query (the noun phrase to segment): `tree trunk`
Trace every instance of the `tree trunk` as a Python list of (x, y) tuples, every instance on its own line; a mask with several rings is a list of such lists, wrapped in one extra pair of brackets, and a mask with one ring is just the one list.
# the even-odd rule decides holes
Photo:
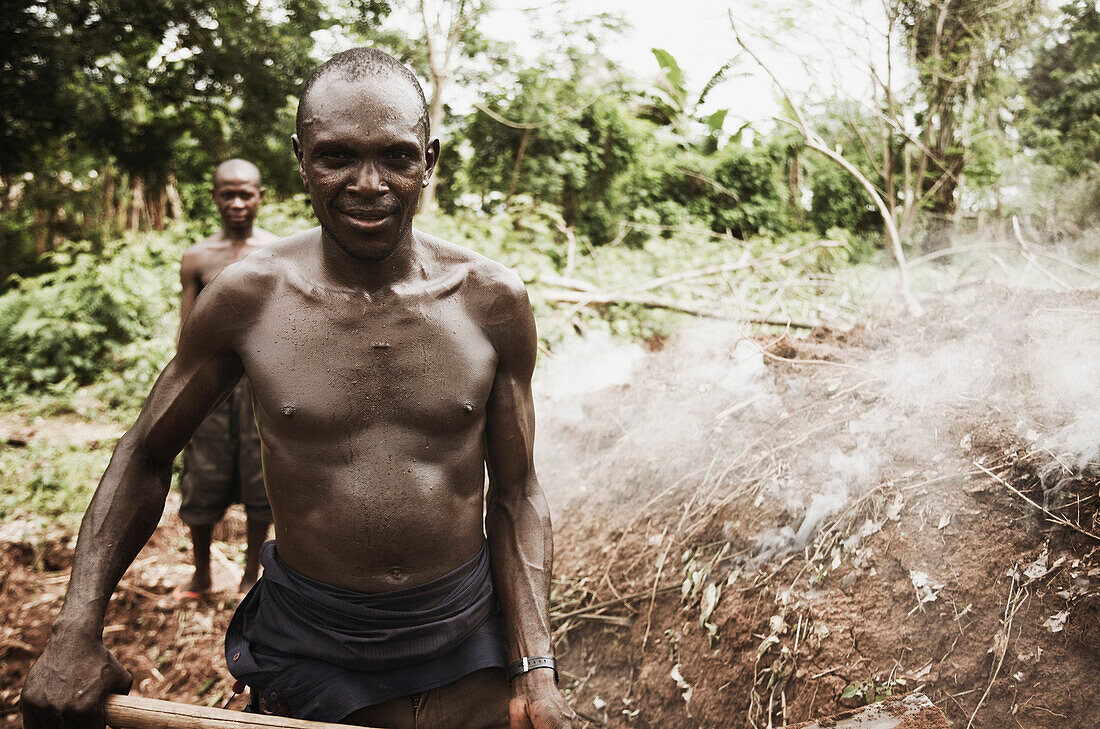
[(514, 194), (518, 184), (518, 179), (525, 153), (525, 151), (531, 131), (529, 128), (525, 128), (522, 134), (508, 189), (504, 201), (506, 205)]
[[(432, 136), (438, 138), (442, 124), (444, 112), (443, 101), (443, 91), (447, 80), (446, 75), (433, 73), (431, 98), (429, 105), (429, 119)], [(419, 206), (421, 210), (428, 210), (433, 206), (438, 176), (434, 173), (421, 194)]]
[(174, 174), (169, 174), (168, 178), (168, 182), (165, 189), (166, 193), (168, 207), (167, 208), (168, 217), (175, 220), (183, 219), (183, 204), (181, 196), (178, 189), (178, 184)]
[(789, 201), (792, 206), (801, 209), (801, 171), (799, 155), (796, 147), (792, 145), (788, 159), (788, 187)]
[(143, 223), (147, 218), (147, 212), (145, 200), (145, 187), (144, 180), (139, 176), (135, 176), (131, 182), (131, 197), (129, 213), (127, 220), (126, 228), (132, 231), (136, 231), (140, 229)]

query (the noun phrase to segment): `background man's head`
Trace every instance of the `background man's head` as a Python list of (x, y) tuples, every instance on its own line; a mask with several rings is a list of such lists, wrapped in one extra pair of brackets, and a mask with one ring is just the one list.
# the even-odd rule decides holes
[(232, 232), (246, 232), (251, 229), (264, 195), (260, 172), (256, 166), (244, 159), (231, 159), (220, 164), (214, 172), (213, 185), (213, 197), (218, 208), (224, 228)]

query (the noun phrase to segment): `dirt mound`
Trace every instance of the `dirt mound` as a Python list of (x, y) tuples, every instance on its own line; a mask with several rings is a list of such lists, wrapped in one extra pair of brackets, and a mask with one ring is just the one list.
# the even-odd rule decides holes
[[(586, 418), (572, 426), (587, 448), (576, 477), (589, 488), (558, 511), (557, 633), (577, 705), (590, 719), (612, 726), (693, 727), (765, 727), (814, 718), (916, 688), (929, 694), (958, 727), (1094, 727), (1100, 708), (1093, 686), (1100, 680), (1100, 535), (1097, 519), (1100, 434), (1091, 421), (1097, 401), (1095, 362), (1100, 360), (1098, 297), (987, 289), (931, 309), (927, 317), (842, 333), (820, 330), (805, 338), (758, 339), (761, 360), (746, 370), (743, 341), (710, 333), (676, 354), (677, 343), (635, 369), (630, 384), (592, 395), (580, 406)], [(692, 416), (679, 424), (651, 419), (679, 402)], [(678, 464), (675, 478), (645, 463), (667, 457)], [(621, 447), (630, 437), (646, 443), (645, 450)], [(729, 372), (752, 370), (732, 383)]]

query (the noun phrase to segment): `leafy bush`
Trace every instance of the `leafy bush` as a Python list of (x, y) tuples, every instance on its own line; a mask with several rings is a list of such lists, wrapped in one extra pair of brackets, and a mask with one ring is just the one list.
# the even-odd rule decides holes
[(823, 233), (833, 228), (844, 228), (854, 233), (865, 234), (882, 229), (881, 217), (867, 193), (851, 175), (832, 162), (815, 164), (811, 169), (810, 182), (812, 197), (809, 218), (819, 232)]
[[(179, 288), (176, 263), (187, 244), (199, 236), (180, 227), (158, 234), (128, 235), (112, 243), (96, 256), (87, 244), (73, 244), (64, 252), (52, 254), (52, 272), (20, 281), (17, 287), (0, 296), (0, 395), (5, 399), (22, 392), (62, 390), (91, 383), (110, 372), (158, 371), (170, 350)], [(126, 349), (128, 344), (161, 337), (159, 345)]]
[(31, 516), (72, 528), (78, 523), (110, 458), (112, 443), (96, 443), (91, 444), (43, 444), (33, 443), (25, 449), (0, 449), (0, 471), (6, 477), (0, 480), (0, 521), (7, 523), (13, 519)]

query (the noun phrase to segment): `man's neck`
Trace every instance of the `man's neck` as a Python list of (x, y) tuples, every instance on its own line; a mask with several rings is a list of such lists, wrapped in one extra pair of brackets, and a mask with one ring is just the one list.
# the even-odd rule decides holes
[(341, 287), (359, 290), (365, 293), (380, 292), (412, 278), (420, 268), (415, 234), (411, 229), (384, 259), (362, 259), (351, 255), (326, 231), (322, 229), (319, 253), (321, 274), (331, 283)]
[(223, 223), (221, 234), (224, 240), (235, 247), (244, 246), (253, 237), (254, 225), (251, 223), (245, 226), (231, 226)]

